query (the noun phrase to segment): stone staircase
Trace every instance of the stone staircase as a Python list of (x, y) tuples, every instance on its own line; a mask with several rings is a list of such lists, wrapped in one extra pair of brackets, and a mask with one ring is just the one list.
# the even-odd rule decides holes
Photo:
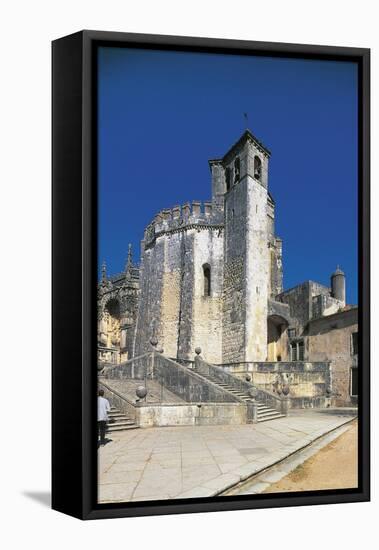
[(127, 430), (139, 428), (135, 421), (130, 418), (115, 407), (111, 407), (111, 409), (108, 414), (109, 420), (107, 426), (107, 433), (117, 432)]
[[(251, 402), (252, 400), (251, 396), (246, 392), (242, 390), (238, 390), (232, 386), (226, 383), (223, 383), (216, 379), (217, 378), (200, 372), (195, 368), (192, 370), (207, 380), (217, 385), (224, 390), (227, 391), (239, 399), (245, 402)], [(266, 421), (273, 420), (286, 416), (282, 414), (275, 409), (270, 408), (257, 400), (257, 422), (262, 422)]]

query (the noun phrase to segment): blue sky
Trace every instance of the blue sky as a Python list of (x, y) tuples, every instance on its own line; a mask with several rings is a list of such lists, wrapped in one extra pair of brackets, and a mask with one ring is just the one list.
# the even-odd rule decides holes
[(250, 131), (271, 150), (269, 189), (276, 202), (276, 232), (283, 240), (284, 287), (289, 288), (308, 279), (328, 285), (331, 273), (338, 263), (347, 275), (347, 303), (357, 303), (357, 67), (354, 63), (128, 49), (103, 47), (99, 49), (98, 86), (99, 262), (106, 261), (108, 274), (123, 271), (129, 242), (133, 244), (135, 261), (139, 260), (140, 241), (145, 227), (159, 210), (194, 200), (209, 200), (211, 193), (208, 159), (222, 157), (245, 129), (244, 111), (248, 113)]

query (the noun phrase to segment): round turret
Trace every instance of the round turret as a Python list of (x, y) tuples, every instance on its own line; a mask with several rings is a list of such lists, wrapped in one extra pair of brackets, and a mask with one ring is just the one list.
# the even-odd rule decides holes
[(345, 305), (346, 296), (345, 289), (345, 275), (338, 265), (336, 270), (331, 276), (331, 293), (332, 297), (340, 301)]

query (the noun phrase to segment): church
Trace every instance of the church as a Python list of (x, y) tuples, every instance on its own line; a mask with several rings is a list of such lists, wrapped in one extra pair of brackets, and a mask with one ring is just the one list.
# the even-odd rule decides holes
[(283, 290), (282, 241), (275, 231), (275, 201), (269, 190), (269, 165), (271, 152), (247, 129), (235, 144), (220, 158), (210, 160), (211, 199), (203, 203), (197, 201), (165, 209), (159, 212), (145, 229), (141, 245), (140, 266), (134, 265), (130, 246), (124, 272), (108, 277), (104, 263), (98, 289), (98, 356), (101, 363), (121, 363), (151, 350), (151, 339), (155, 339), (162, 354), (183, 364), (194, 359), (195, 348), (201, 348), (203, 357), (208, 363), (237, 371), (243, 364), (296, 363), (300, 369), (308, 361), (325, 361), (330, 363), (330, 383), (337, 406), (356, 403), (357, 382), (358, 307), (346, 305), (344, 272), (338, 268), (332, 273), (330, 288), (310, 280), (290, 289)]

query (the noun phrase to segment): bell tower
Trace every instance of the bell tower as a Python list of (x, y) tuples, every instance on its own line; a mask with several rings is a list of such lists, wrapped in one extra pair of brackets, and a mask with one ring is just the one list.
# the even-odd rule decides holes
[(268, 195), (268, 164), (271, 152), (247, 129), (234, 146), (228, 151), (221, 161), (224, 171), (224, 207), (225, 227), (224, 250), (223, 321), (223, 362), (236, 361), (265, 361), (267, 357), (267, 313), (270, 271), (270, 263), (267, 209)]

